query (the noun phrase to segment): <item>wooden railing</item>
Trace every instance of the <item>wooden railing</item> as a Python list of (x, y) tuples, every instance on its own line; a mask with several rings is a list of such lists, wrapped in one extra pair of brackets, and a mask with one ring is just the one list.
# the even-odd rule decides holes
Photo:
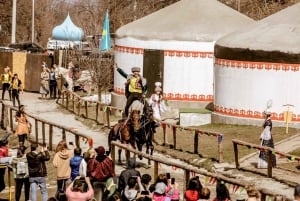
[[(173, 168), (178, 168), (183, 170), (184, 171), (184, 175), (183, 180), (184, 178), (183, 192), (185, 191), (188, 184), (189, 178), (190, 180), (191, 175), (204, 175), (202, 176), (213, 178), (217, 180), (221, 180), (227, 183), (239, 186), (244, 188), (248, 185), (249, 185), (248, 181), (243, 181), (239, 178), (235, 179), (236, 178), (230, 178), (223, 175), (219, 174), (212, 173), (205, 170), (200, 169), (197, 167), (191, 165), (185, 164), (179, 161), (178, 162), (167, 160), (164, 158), (157, 156), (152, 156), (143, 152), (140, 152), (135, 149), (132, 148), (128, 145), (122, 144), (116, 141), (112, 141), (112, 147), (111, 156), (114, 163), (115, 165), (116, 157), (116, 150), (120, 148), (130, 153), (125, 154), (128, 155), (131, 153), (138, 155), (140, 155), (144, 158), (145, 158), (154, 162), (153, 170), (153, 174), (154, 178), (157, 178), (159, 170), (159, 164), (163, 164), (169, 166)], [(257, 187), (261, 194), (261, 201), (265, 201), (267, 196), (268, 196), (272, 197), (278, 193), (275, 188), (274, 191), (265, 188), (261, 188)], [(291, 201), (294, 199), (292, 198), (288, 198), (287, 196), (287, 200)]]
[[(74, 136), (75, 146), (80, 147), (80, 140), (88, 141), (89, 137), (87, 135), (78, 131), (73, 128), (71, 128), (51, 122), (39, 117), (32, 114), (26, 113), (29, 118), (29, 122), (30, 120), (31, 124), (33, 119), (34, 123), (32, 126), (34, 129), (30, 135), (34, 134), (34, 139), (30, 139), (40, 144), (45, 144), (46, 142), (46, 135), (48, 138), (48, 142), (50, 151), (51, 150), (53, 150), (54, 146), (53, 136), (53, 132), (54, 128), (61, 130), (61, 139), (66, 139), (66, 135), (69, 134)], [(18, 110), (15, 108), (5, 104), (1, 101), (0, 100), (2, 110), (1, 111), (1, 115), (0, 124), (2, 129), (6, 129), (8, 126), (12, 132), (14, 130), (15, 114), (15, 112)]]
[(239, 159), (238, 149), (238, 145), (248, 147), (246, 148), (251, 148), (256, 149), (260, 151), (263, 151), (268, 153), (268, 159), (267, 164), (268, 162), (267, 169), (267, 176), (270, 178), (272, 178), (272, 156), (273, 154), (277, 154), (280, 155), (281, 159), (283, 157), (285, 157), (292, 161), (296, 161), (300, 162), (300, 157), (291, 155), (283, 152), (281, 152), (269, 147), (258, 145), (242, 141), (235, 139), (232, 140), (233, 144), (235, 159), (236, 168), (238, 169), (240, 168)]
[[(109, 128), (111, 125), (111, 116), (113, 111), (122, 111), (122, 109), (105, 104), (98, 101), (88, 101), (83, 99), (77, 94), (70, 91), (65, 91), (62, 93), (62, 97), (59, 103), (65, 108), (77, 115), (80, 116), (82, 115), (82, 108), (83, 106), (84, 114), (85, 118), (91, 119), (97, 121), (95, 122), (102, 124), (106, 124)], [(173, 140), (173, 149), (176, 149), (177, 145), (177, 132), (180, 131), (184, 131), (184, 130), (188, 131), (194, 135), (194, 139), (193, 152), (197, 155), (199, 152), (199, 135), (205, 135), (215, 137), (217, 138), (217, 147), (216, 149), (218, 153), (218, 161), (221, 162), (223, 161), (223, 152), (222, 148), (223, 136), (221, 133), (205, 131), (198, 129), (188, 127), (184, 127), (177, 125), (164, 122), (166, 121), (160, 121), (161, 125), (163, 129), (163, 143), (166, 144), (167, 128), (170, 128), (170, 132), (172, 132)], [(105, 117), (102, 122), (100, 122), (99, 111), (103, 112)], [(89, 111), (89, 107), (95, 108), (91, 110), (95, 115), (93, 119)]]

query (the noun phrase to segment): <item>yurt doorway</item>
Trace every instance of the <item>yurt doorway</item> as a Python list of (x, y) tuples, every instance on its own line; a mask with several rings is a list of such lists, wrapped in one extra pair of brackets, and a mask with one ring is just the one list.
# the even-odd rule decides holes
[(154, 93), (155, 86), (154, 85), (155, 82), (162, 82), (162, 87), (163, 85), (163, 75), (164, 69), (163, 71), (164, 65), (164, 54), (163, 50), (156, 50), (146, 49), (144, 50), (143, 67), (143, 76), (147, 79), (147, 83), (148, 89), (147, 97), (151, 96), (152, 93)]

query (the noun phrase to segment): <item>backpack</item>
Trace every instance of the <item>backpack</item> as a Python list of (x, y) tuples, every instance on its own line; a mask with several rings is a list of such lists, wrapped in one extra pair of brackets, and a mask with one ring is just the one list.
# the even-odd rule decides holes
[(28, 168), (27, 163), (26, 163), (22, 161), (18, 161), (16, 167), (16, 174), (19, 175), (24, 175), (28, 174)]

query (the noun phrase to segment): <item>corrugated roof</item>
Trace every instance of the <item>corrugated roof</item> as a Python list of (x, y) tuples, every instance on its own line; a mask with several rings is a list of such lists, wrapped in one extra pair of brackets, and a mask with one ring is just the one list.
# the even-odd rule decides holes
[(246, 48), (252, 50), (277, 51), (288, 53), (300, 53), (300, 3), (298, 3), (292, 6), (291, 6), (263, 19), (256, 24), (247, 27), (226, 36), (217, 41), (216, 44), (221, 46), (235, 48)]
[(178, 2), (151, 14), (133, 22), (123, 26), (117, 30), (116, 35), (117, 38), (122, 38), (129, 37), (146, 40), (152, 39), (163, 40), (192, 41), (201, 41), (208, 42), (215, 41), (225, 35), (254, 22), (252, 19), (215, 0), (182, 0)]

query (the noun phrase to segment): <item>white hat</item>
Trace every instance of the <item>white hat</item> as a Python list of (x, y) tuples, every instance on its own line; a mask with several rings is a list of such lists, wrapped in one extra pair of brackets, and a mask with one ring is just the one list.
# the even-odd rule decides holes
[(161, 195), (165, 193), (167, 187), (165, 183), (161, 182), (158, 182), (155, 186), (155, 191), (154, 192)]

